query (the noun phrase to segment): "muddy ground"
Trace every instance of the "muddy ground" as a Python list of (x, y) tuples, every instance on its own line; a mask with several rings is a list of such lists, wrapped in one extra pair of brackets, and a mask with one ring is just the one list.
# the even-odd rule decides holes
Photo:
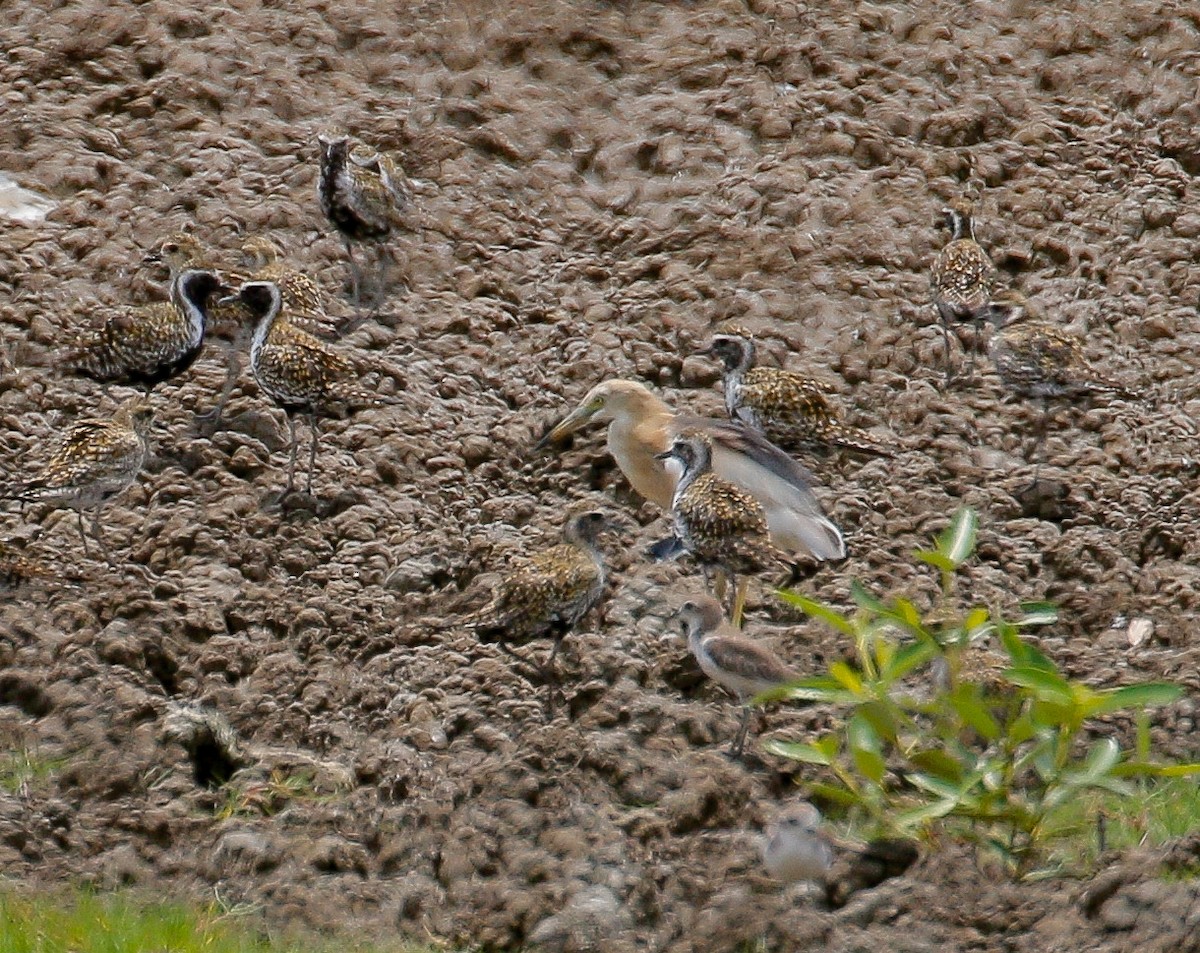
[[(54, 374), (46, 355), (105, 306), (162, 296), (161, 281), (138, 264), (155, 240), (187, 226), (233, 259), (244, 234), (269, 233), (350, 313), (344, 256), (315, 204), (315, 133), (337, 127), (402, 154), (429, 229), (402, 237), (386, 300), (347, 340), (406, 368), (405, 400), (326, 425), (314, 506), (278, 508), (287, 425), (246, 378), (235, 393), (230, 429), (202, 437), (192, 415), (211, 406), (223, 372), (219, 350), (154, 395), (162, 422), (150, 471), (108, 512), (107, 536), (129, 565), (117, 573), (84, 556), (69, 513), (9, 509), (1, 535), (44, 559), (58, 576), (6, 592), (0, 614), (0, 734), (42, 768), (22, 789), (0, 792), (0, 871), (42, 885), (72, 878), (262, 906), (273, 920), (507, 948), (724, 950), (761, 941), (762, 950), (1200, 950), (1200, 887), (1158, 875), (1153, 853), (1108, 858), (1095, 880), (1012, 885), (951, 841), (936, 846), (910, 874), (829, 913), (758, 873), (756, 835), (777, 804), (802, 793), (807, 772), (759, 753), (737, 764), (723, 754), (738, 715), (725, 696), (702, 681), (663, 619), (700, 581), (688, 566), (647, 566), (639, 553), (664, 530), (657, 511), (634, 500), (594, 433), (558, 454), (531, 454), (533, 440), (598, 380), (621, 375), (654, 384), (676, 405), (717, 412), (714, 368), (685, 355), (731, 317), (760, 333), (768, 360), (830, 380), (850, 420), (896, 437), (897, 459), (822, 463), (823, 499), (848, 536), (852, 558), (806, 584), (820, 598), (845, 606), (851, 581), (929, 601), (936, 586), (909, 558), (965, 502), (982, 514), (980, 556), (962, 581), (962, 597), (1011, 609), (1022, 599), (1053, 598), (1064, 616), (1041, 645), (1072, 674), (1101, 686), (1160, 676), (1186, 684), (1188, 697), (1155, 715), (1155, 741), (1166, 754), (1193, 757), (1200, 685), (1197, 311), (1200, 220), (1200, 17), (1184, 3), (1066, 1), (1062, 3), (535, 2), (126, 4), (9, 2), (0, 29), (0, 170), (62, 203), (45, 223), (0, 231), (2, 464), (20, 474), (37, 466), (55, 429), (120, 397)], [(1086, 339), (1088, 357), (1147, 398), (1059, 411), (1047, 442), (1049, 498), (1028, 499), (1036, 409), (1006, 400), (990, 370), (943, 390), (941, 338), (928, 299), (927, 267), (945, 235), (934, 226), (943, 201), (965, 192), (981, 199), (979, 236), (1011, 281)], [(567, 709), (546, 725), (541, 692), (449, 618), (481, 602), (504, 559), (556, 535), (566, 506), (584, 500), (637, 518), (609, 551), (616, 570), (612, 597), (565, 654)], [(759, 589), (747, 625), (805, 671), (845, 652), (828, 630), (790, 617)], [(226, 717), (250, 771), (232, 790), (202, 784), (213, 764), (176, 740), (194, 705)], [(835, 716), (822, 708), (769, 713), (762, 735), (800, 739)], [(1153, 639), (1132, 649), (1126, 624), (1152, 619)]]

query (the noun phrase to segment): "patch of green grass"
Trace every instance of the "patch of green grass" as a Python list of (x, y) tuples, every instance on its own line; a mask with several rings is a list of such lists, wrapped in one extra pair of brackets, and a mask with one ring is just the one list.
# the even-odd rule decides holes
[(246, 911), (231, 911), (216, 903), (206, 908), (177, 903), (144, 901), (128, 893), (101, 895), (88, 892), (38, 893), (0, 886), (0, 948), (6, 953), (206, 953), (441, 953), (440, 948), (400, 943), (375, 944), (308, 936), (275, 937), (261, 920)]
[(1046, 819), (1046, 834), (1051, 856), (1058, 865), (1066, 867), (1088, 867), (1100, 854), (1102, 828), (1104, 848), (1122, 850), (1146, 843), (1158, 844), (1200, 829), (1200, 786), (1193, 777), (1143, 782), (1134, 796), (1124, 796), (1101, 791), (1090, 792), (1072, 799), (1053, 810)]
[(21, 746), (0, 756), (0, 789), (8, 793), (24, 796), (49, 778), (66, 764), (67, 759), (43, 757), (36, 748)]

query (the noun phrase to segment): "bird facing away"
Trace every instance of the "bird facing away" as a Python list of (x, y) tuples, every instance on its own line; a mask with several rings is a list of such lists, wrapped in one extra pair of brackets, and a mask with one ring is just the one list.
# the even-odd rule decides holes
[(209, 297), (222, 288), (221, 283), (212, 271), (184, 269), (173, 276), (170, 285), (170, 301), (123, 309), (109, 318), (102, 327), (67, 349), (62, 363), (70, 370), (106, 384), (113, 383), (139, 387), (148, 392), (156, 385), (187, 370), (200, 354), (204, 342), (208, 318)]
[(757, 433), (737, 423), (677, 413), (639, 382), (615, 379), (596, 385), (581, 402), (538, 443), (539, 448), (561, 439), (593, 422), (608, 423), (607, 449), (635, 491), (667, 512), (671, 509), (678, 475), (657, 456), (667, 450), (676, 436), (686, 431), (700, 431), (711, 437), (713, 473), (750, 493), (763, 507), (774, 545), (791, 553), (807, 554), (818, 560), (843, 559), (846, 552), (841, 532), (827, 516), (812, 489), (814, 481), (806, 469)]
[(1020, 292), (1012, 291), (996, 296), (990, 304), (988, 318), (997, 326), (989, 342), (989, 354), (1004, 385), (1013, 393), (1022, 397), (1075, 399), (1097, 394), (1110, 394), (1129, 400), (1137, 399), (1134, 393), (1122, 385), (1105, 377), (1087, 361), (1079, 338), (1033, 316), (1029, 303)]
[(352, 248), (354, 242), (385, 243), (404, 222), (402, 214), (410, 202), (409, 190), (402, 172), (393, 160), (385, 154), (362, 149), (352, 149), (349, 136), (320, 134), (318, 138), (320, 157), (318, 196), (323, 213), (340, 235), (348, 255), (355, 303), (360, 300), (361, 276)]
[(93, 517), (92, 533), (110, 565), (115, 563), (100, 530), (100, 513), (105, 504), (134, 483), (145, 462), (148, 452), (148, 435), (154, 413), (145, 397), (135, 397), (122, 404), (110, 419), (84, 419), (72, 425), (60, 440), (37, 476), (5, 495), (23, 502), (45, 502), (75, 509), (85, 555), (91, 556), (81, 513), (91, 509)]
[(538, 551), (506, 572), (497, 587), (489, 604), (466, 620), (482, 642), (499, 644), (501, 649), (519, 658), (509, 647), (544, 638), (553, 638), (553, 647), (543, 671), (551, 671), (562, 640), (600, 600), (606, 583), (606, 569), (598, 543), (599, 535), (612, 525), (602, 511), (588, 511), (572, 515), (566, 522), (561, 543)]
[(733, 756), (741, 757), (750, 723), (750, 701), (757, 695), (772, 688), (798, 680), (800, 676), (779, 659), (770, 649), (742, 635), (725, 621), (720, 603), (711, 597), (697, 596), (684, 603), (675, 614), (690, 649), (704, 674), (738, 697), (743, 710), (739, 730), (730, 749)]
[(833, 843), (822, 827), (822, 816), (814, 805), (801, 801), (784, 809), (766, 825), (761, 857), (768, 873), (775, 879), (790, 883), (802, 882), (823, 884), (834, 860)]
[[(974, 325), (977, 337), (988, 314), (988, 304), (995, 280), (995, 269), (988, 255), (976, 240), (974, 234), (974, 206), (969, 200), (958, 197), (941, 210), (952, 237), (935, 258), (931, 271), (932, 299), (938, 311), (944, 340), (946, 375), (950, 377), (950, 328), (954, 323), (969, 322)], [(974, 368), (975, 344), (970, 351), (970, 367)]]
[[(737, 577), (794, 565), (793, 557), (775, 546), (770, 537), (765, 511), (754, 497), (736, 485), (717, 476), (712, 472), (712, 440), (702, 432), (685, 432), (675, 438), (670, 448), (658, 456), (665, 460), (674, 460), (682, 469), (674, 494), (672, 505), (675, 533), (683, 546), (700, 564), (708, 581), (711, 570), (718, 570), (731, 585)], [(745, 577), (737, 588), (730, 616), (734, 626), (740, 625), (748, 581)]]
[(237, 295), (257, 321), (251, 343), (250, 360), (254, 376), (263, 392), (285, 411), (289, 423), (290, 449), (288, 479), (284, 495), (290, 494), (294, 488), (297, 442), (295, 416), (302, 413), (309, 418), (311, 433), (310, 455), (306, 491), (311, 494), (321, 418), (383, 402), (378, 395), (362, 385), (363, 362), (332, 348), (311, 334), (291, 324), (283, 307), (280, 288), (272, 282), (253, 281), (242, 285)]
[(731, 331), (714, 335), (708, 347), (699, 353), (719, 360), (723, 367), (723, 385), (726, 407), (731, 419), (742, 423), (762, 433), (769, 441), (789, 451), (836, 448), (872, 455), (889, 457), (893, 455), (871, 434), (842, 422), (827, 397), (828, 386), (785, 369), (755, 367), (756, 351), (753, 339), (746, 333)]

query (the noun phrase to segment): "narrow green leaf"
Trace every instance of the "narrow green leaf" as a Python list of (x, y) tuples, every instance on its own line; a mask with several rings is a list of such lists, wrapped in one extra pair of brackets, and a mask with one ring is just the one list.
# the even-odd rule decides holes
[(1164, 766), (1158, 772), (1159, 776), (1164, 777), (1185, 777), (1200, 774), (1200, 763), (1184, 763)]
[(949, 798), (957, 800), (961, 792), (958, 784), (952, 783), (940, 778), (920, 772), (913, 772), (906, 775), (906, 780), (916, 787), (942, 798)]
[(1055, 604), (1048, 602), (1032, 602), (1020, 604), (1023, 615), (1015, 624), (1022, 627), (1046, 625), (1052, 624), (1058, 620), (1058, 609)]
[(807, 795), (823, 802), (829, 802), (839, 804), (846, 807), (858, 807), (863, 805), (863, 799), (855, 792), (846, 788), (823, 782), (813, 782), (807, 786)]
[(897, 828), (901, 830), (912, 830), (928, 821), (947, 816), (955, 810), (959, 803), (957, 799), (946, 798), (923, 805), (919, 807), (898, 812), (894, 816), (893, 820)]
[(989, 610), (984, 607), (977, 607), (970, 611), (963, 622), (963, 629), (967, 632), (969, 637), (977, 638), (980, 634), (979, 630), (992, 627), (989, 624), (990, 615)]
[(860, 713), (856, 713), (850, 720), (847, 726), (847, 739), (851, 749), (878, 752), (881, 748), (881, 741), (870, 720)]
[(1001, 727), (978, 695), (971, 691), (970, 686), (962, 686), (949, 697), (949, 702), (964, 723), (989, 742), (997, 740), (1001, 734)]
[(1178, 700), (1184, 693), (1182, 687), (1174, 684), (1159, 682), (1128, 686), (1098, 693), (1098, 698), (1091, 708), (1090, 714), (1103, 714), (1127, 708), (1137, 708), (1166, 705)]
[(951, 573), (957, 569), (957, 565), (947, 556), (940, 552), (931, 550), (917, 550), (913, 552), (915, 558), (943, 572)]
[(851, 583), (850, 590), (850, 595), (852, 599), (858, 606), (871, 612), (882, 612), (886, 611), (886, 607), (883, 602), (871, 594), (863, 587), (861, 583), (856, 580)]
[(857, 695), (861, 695), (863, 691), (863, 683), (859, 673), (845, 662), (840, 661), (830, 664), (829, 673), (844, 687)]
[(964, 774), (963, 765), (943, 750), (934, 748), (916, 752), (910, 754), (908, 760), (924, 774), (954, 784), (956, 789)]
[(937, 654), (937, 647), (932, 641), (912, 643), (903, 647), (891, 657), (886, 667), (881, 667), (880, 676), (881, 680), (889, 683), (901, 679), (911, 671), (931, 660)]
[(886, 765), (883, 758), (875, 752), (867, 749), (852, 748), (851, 754), (856, 770), (864, 777), (877, 785), (881, 782), (886, 769)]
[(1067, 706), (1074, 705), (1075, 697), (1070, 683), (1056, 673), (1028, 664), (1008, 668), (1002, 673), (1003, 677), (1017, 685), (1032, 690), (1039, 699), (1050, 701)]
[(1120, 747), (1116, 740), (1111, 738), (1102, 738), (1095, 743), (1089, 751), (1085, 758), (1083, 772), (1083, 777), (1089, 780), (1095, 780), (1109, 773), (1118, 762), (1121, 754)]
[(971, 507), (962, 507), (955, 514), (948, 528), (940, 534), (937, 541), (937, 549), (957, 568), (968, 559), (974, 550), (977, 535), (978, 521), (977, 513)]
[(849, 636), (854, 636), (856, 632), (854, 625), (849, 619), (831, 608), (802, 594), (782, 589), (778, 589), (776, 594), (784, 601), (791, 605), (800, 609), (808, 615), (825, 622), (838, 631)]
[(816, 741), (816, 746), (831, 762), (841, 750), (841, 738), (838, 732), (829, 732)]
[(815, 745), (803, 743), (788, 742), (772, 739), (763, 743), (762, 748), (772, 754), (804, 763), (826, 766), (831, 765), (831, 760), (825, 752)]

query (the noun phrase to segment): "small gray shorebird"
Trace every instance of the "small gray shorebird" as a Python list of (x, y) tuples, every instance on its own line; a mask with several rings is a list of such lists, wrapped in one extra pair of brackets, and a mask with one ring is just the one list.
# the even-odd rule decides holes
[(827, 396), (831, 389), (828, 385), (789, 370), (756, 366), (756, 349), (752, 336), (741, 329), (731, 328), (715, 335), (700, 355), (717, 359), (723, 367), (723, 388), (727, 411), (732, 420), (739, 421), (760, 432), (771, 442), (788, 451), (842, 449), (869, 455), (889, 457), (894, 456), (874, 435), (846, 424), (842, 421)]
[(726, 621), (720, 603), (711, 597), (697, 596), (683, 603), (675, 614), (690, 649), (705, 675), (736, 696), (742, 708), (742, 720), (730, 750), (732, 756), (741, 757), (749, 729), (751, 711), (750, 702), (757, 695), (772, 688), (798, 680), (800, 676), (768, 648), (743, 635)]
[(323, 133), (317, 136), (320, 153), (318, 196), (322, 212), (340, 235), (348, 255), (354, 302), (360, 302), (362, 275), (354, 256), (353, 244), (367, 242), (385, 246), (396, 230), (405, 225), (404, 213), (411, 203), (411, 192), (403, 172), (392, 158), (385, 153), (352, 147), (350, 136)]
[[(952, 237), (935, 258), (931, 271), (931, 288), (933, 302), (938, 310), (945, 346), (946, 380), (951, 378), (950, 329), (955, 323), (972, 323), (977, 339), (989, 312), (989, 302), (996, 279), (996, 271), (987, 253), (977, 241), (974, 232), (974, 204), (965, 198), (957, 198), (941, 210)], [(979, 344), (976, 339), (969, 352), (970, 370), (974, 369), (975, 351)]]
[(85, 556), (90, 556), (87, 533), (84, 527), (83, 512), (88, 509), (92, 514), (92, 534), (110, 566), (116, 564), (101, 532), (100, 517), (105, 505), (135, 482), (145, 463), (148, 453), (148, 436), (154, 413), (145, 397), (134, 397), (122, 404), (110, 419), (84, 419), (75, 423), (63, 434), (37, 476), (6, 491), (4, 497), (25, 503), (42, 502), (74, 509)]

